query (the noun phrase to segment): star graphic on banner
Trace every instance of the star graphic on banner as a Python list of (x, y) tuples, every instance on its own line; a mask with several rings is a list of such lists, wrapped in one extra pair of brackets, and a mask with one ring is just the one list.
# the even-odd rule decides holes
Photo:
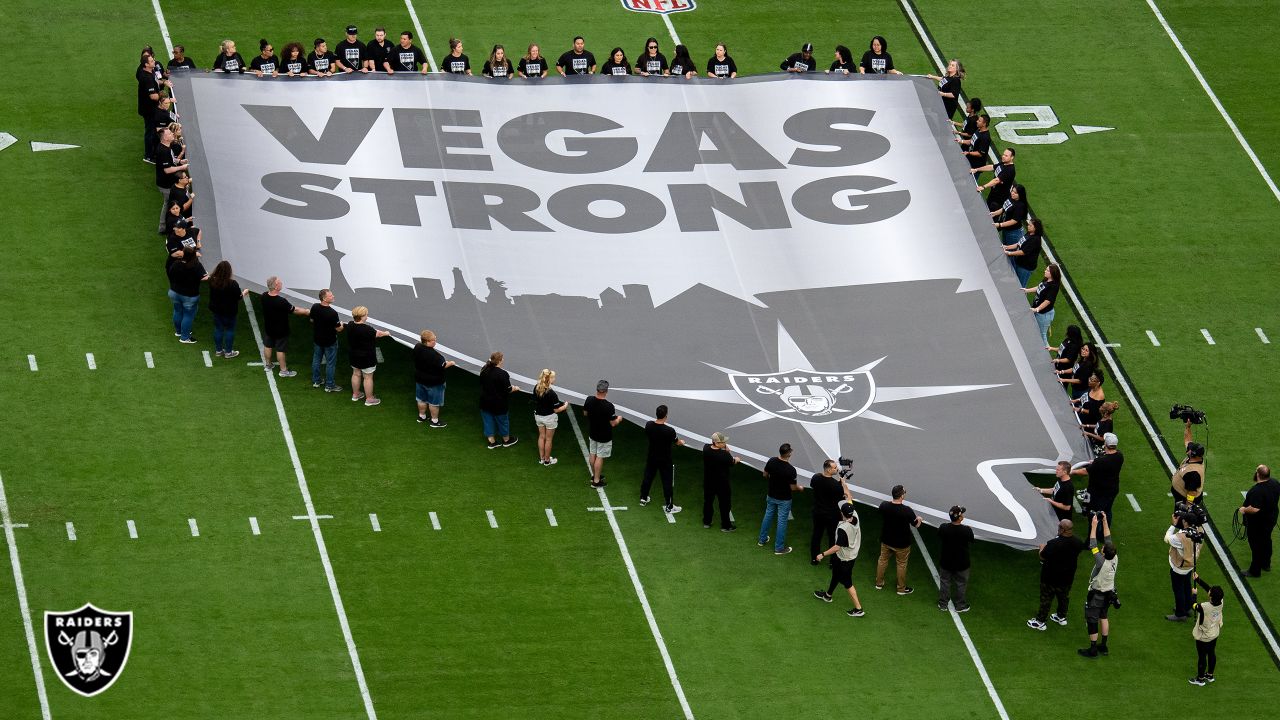
[[(870, 373), (886, 357), (882, 357), (850, 371), (837, 372), (834, 376), (866, 375), (871, 394), (860, 410), (853, 411), (832, 406), (824, 408), (818, 415), (839, 415), (834, 418), (816, 422), (804, 418), (815, 415), (793, 407), (775, 411), (764, 409), (744, 396), (732, 381), (733, 389), (680, 390), (672, 389), (614, 388), (619, 391), (753, 407), (758, 410), (725, 429), (747, 426), (770, 420), (783, 420), (797, 423), (830, 458), (842, 456), (839, 423), (856, 418), (916, 430), (922, 428), (870, 409), (873, 405), (1002, 387), (1007, 384), (876, 387)], [(792, 368), (785, 373), (757, 374), (758, 377), (781, 374), (828, 375), (814, 370), (812, 364), (780, 322), (778, 327), (777, 368)], [(753, 373), (747, 373), (709, 363), (703, 363), (731, 377), (753, 377)], [(836, 396), (850, 391), (847, 385), (843, 384), (828, 392), (833, 404)], [(781, 395), (781, 393), (758, 384), (753, 386), (763, 394)]]

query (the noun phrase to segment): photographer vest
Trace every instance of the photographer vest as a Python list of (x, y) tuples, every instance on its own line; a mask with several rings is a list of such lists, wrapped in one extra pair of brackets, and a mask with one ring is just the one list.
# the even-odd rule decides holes
[[(1096, 572), (1090, 580), (1089, 589), (1101, 592), (1114, 592), (1115, 588), (1115, 579), (1118, 561), (1118, 557), (1114, 557), (1109, 560), (1105, 559), (1101, 559), (1101, 563), (1097, 567)], [(1100, 548), (1096, 550), (1100, 555), (1102, 551)]]
[(1184, 575), (1192, 571), (1195, 566), (1200, 548), (1199, 544), (1191, 541), (1182, 531), (1173, 534), (1179, 545), (1175, 545), (1171, 541), (1168, 553), (1169, 563), (1172, 570)]
[(836, 556), (839, 560), (846, 562), (856, 559), (860, 548), (860, 542), (861, 534), (859, 525), (855, 525), (846, 520), (842, 520), (837, 526), (838, 531), (843, 530), (850, 544), (846, 547), (840, 547), (837, 549)]
[(1218, 638), (1223, 621), (1223, 605), (1214, 605), (1210, 602), (1202, 602), (1195, 605), (1197, 621), (1193, 628), (1193, 638), (1204, 643)]
[[(1204, 492), (1204, 465), (1202, 460), (1198, 462), (1185, 462), (1171, 478), (1171, 490), (1175, 497), (1186, 497), (1191, 501)], [(1184, 474), (1194, 471), (1199, 474), (1201, 481), (1199, 487), (1192, 489), (1190, 496), (1184, 482)]]

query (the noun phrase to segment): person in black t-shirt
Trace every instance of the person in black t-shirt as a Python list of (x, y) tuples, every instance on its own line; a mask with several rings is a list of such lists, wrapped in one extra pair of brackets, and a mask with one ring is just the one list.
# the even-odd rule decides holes
[(989, 213), (993, 220), (993, 225), (1000, 234), (1002, 246), (1017, 245), (1025, 235), (1024, 225), (1028, 216), (1028, 200), (1025, 188), (1019, 184), (1015, 184), (1009, 190), (1009, 196), (1000, 207)]
[(238, 73), (243, 74), (246, 70), (246, 64), (242, 57), (236, 50), (236, 45), (234, 41), (227, 39), (220, 43), (220, 52), (211, 65), (211, 69), (215, 72)]
[(727, 445), (728, 436), (721, 432), (714, 432), (710, 438), (711, 442), (703, 446), (703, 480), (704, 492), (703, 515), (703, 528), (710, 529), (717, 503), (720, 517), (720, 527), (722, 532), (731, 532), (737, 529), (731, 518), (731, 486), (730, 479), (732, 467), (742, 459), (732, 454)]
[(144, 123), (144, 162), (155, 164), (153, 151), (157, 141), (156, 128), (154, 121), (154, 116), (161, 99), (161, 89), (154, 76), (155, 60), (152, 55), (143, 55), (141, 63), (136, 73), (138, 82), (138, 96), (137, 111)]
[(354, 25), (348, 25), (345, 30), (345, 38), (335, 46), (334, 51), (344, 67), (349, 68), (348, 72), (357, 70), (365, 74), (370, 71), (366, 46), (358, 40), (358, 28)]
[(388, 58), (383, 64), (383, 68), (389, 75), (398, 72), (419, 72), (426, 75), (429, 70), (426, 57), (422, 50), (412, 43), (413, 34), (407, 30), (401, 33), (399, 46), (393, 49)]
[[(1036, 616), (1027, 621), (1027, 627), (1043, 632), (1047, 627), (1046, 620), (1052, 620), (1060, 625), (1066, 626), (1070, 592), (1076, 572), (1079, 554), (1085, 550), (1086, 544), (1073, 534), (1073, 524), (1070, 519), (1059, 520), (1058, 536), (1040, 546), (1039, 555), (1042, 565), (1039, 584), (1039, 604)], [(1050, 606), (1055, 597), (1057, 601), (1057, 613), (1049, 614)]]
[(1071, 475), (1071, 464), (1066, 461), (1059, 461), (1056, 466), (1055, 475), (1056, 479), (1053, 488), (1040, 488), (1039, 492), (1043, 495), (1059, 520), (1071, 520), (1073, 516), (1073, 505), (1075, 498), (1075, 490)]
[(376, 27), (374, 40), (370, 41), (365, 48), (366, 66), (369, 71), (381, 72), (386, 71), (384, 64), (391, 64), (395, 62), (393, 55), (396, 49), (394, 44), (387, 39), (385, 27)]
[[(950, 523), (939, 528), (940, 553), (938, 566), (939, 576), (938, 608), (946, 612), (949, 603), (953, 602), (957, 613), (967, 612), (970, 606), (967, 601), (967, 589), (971, 564), (969, 547), (974, 541), (974, 535), (971, 528), (963, 524), (966, 508), (954, 505), (949, 511)], [(954, 597), (951, 592), (953, 582), (955, 589)]]
[(233, 277), (232, 267), (228, 261), (221, 260), (209, 278), (210, 290), (209, 308), (214, 320), (214, 341), (217, 356), (229, 359), (239, 357), (239, 351), (233, 349), (238, 310), (242, 299), (248, 295), (248, 289), (241, 289), (238, 283)]
[(521, 389), (510, 382), (510, 375), (502, 366), (504, 359), (503, 352), (494, 352), (479, 373), (481, 390), (480, 405), (484, 432), (490, 449), (515, 445), (519, 440), (510, 433), (509, 416), (510, 395)]
[(485, 77), (509, 80), (514, 77), (514, 73), (511, 61), (505, 56), (505, 47), (500, 44), (495, 44), (489, 57), (485, 62), (482, 69), (482, 73)]
[(800, 52), (792, 54), (780, 63), (779, 69), (789, 73), (802, 73), (811, 72), (816, 69), (816, 63), (813, 57), (813, 45), (807, 42), (803, 44)]
[(168, 213), (168, 195), (176, 180), (178, 173), (187, 171), (188, 165), (184, 162), (179, 162), (174, 153), (174, 146), (175, 136), (171, 129), (166, 128), (159, 132), (159, 140), (153, 153), (153, 157), (155, 165), (156, 187), (163, 197), (161, 212), (158, 224), (158, 232), (164, 232)]
[(196, 69), (196, 63), (185, 55), (185, 47), (182, 45), (174, 45), (172, 58), (167, 62), (166, 67), (171, 71), (180, 68), (192, 70)]
[(374, 373), (377, 368), (377, 339), (389, 336), (389, 332), (376, 329), (366, 323), (369, 311), (366, 306), (358, 306), (352, 309), (353, 320), (344, 326), (348, 339), (349, 358), (352, 368), (352, 401), (357, 402), (363, 399), (366, 407), (379, 405), (381, 401), (374, 395)]
[(1106, 433), (1104, 437), (1104, 449), (1103, 454), (1073, 470), (1072, 475), (1088, 475), (1088, 510), (1094, 512), (1102, 511), (1110, 524), (1112, 518), (1112, 508), (1120, 488), (1120, 475), (1124, 462), (1123, 454), (1118, 450), (1118, 437), (1113, 433)]
[(534, 418), (538, 433), (539, 462), (544, 466), (551, 466), (559, 461), (551, 454), (553, 437), (558, 426), (558, 414), (566, 411), (569, 407), (569, 403), (561, 401), (553, 387), (557, 374), (551, 369), (543, 369), (534, 388)]
[(897, 578), (897, 593), (902, 596), (914, 592), (913, 588), (907, 585), (907, 565), (911, 548), (911, 528), (921, 526), (921, 519), (915, 514), (913, 509), (904, 503), (906, 492), (902, 485), (895, 485), (891, 491), (892, 500), (882, 502), (879, 507), (882, 523), (880, 550), (877, 566), (875, 586), (877, 590), (884, 588), (884, 576), (891, 556), (895, 559)]
[(623, 50), (621, 47), (615, 47), (610, 53), (609, 59), (601, 66), (601, 74), (608, 76), (624, 76), (630, 74), (631, 68)]
[(199, 261), (194, 248), (186, 248), (181, 259), (168, 267), (169, 288), (168, 295), (173, 305), (173, 323), (175, 334), (183, 344), (193, 344), (197, 342), (191, 335), (192, 327), (197, 310), (200, 297), (200, 283), (208, 279), (208, 275)]
[(337, 392), (342, 389), (335, 382), (335, 376), (338, 340), (336, 335), (343, 331), (343, 325), (336, 310), (331, 307), (334, 295), (329, 289), (322, 289), (319, 294), (320, 303), (313, 304), (308, 315), (313, 327), (312, 388), (321, 388), (321, 364), (325, 364), (324, 392)]
[(309, 74), (310, 66), (304, 54), (304, 50), (301, 44), (297, 42), (290, 42), (285, 47), (282, 54), (281, 70), (289, 77), (300, 77)]
[(267, 77), (278, 77), (278, 69), (280, 65), (279, 58), (274, 54), (274, 50), (270, 42), (265, 39), (260, 39), (260, 54), (251, 60), (250, 65), (250, 69), (258, 78)]
[(645, 49), (640, 55), (635, 64), (635, 72), (642, 76), (667, 75), (669, 71), (667, 59), (659, 50), (657, 38), (651, 37), (646, 40)]
[(1004, 246), (1005, 255), (1009, 258), (1019, 282), (1019, 286), (1025, 286), (1039, 263), (1039, 256), (1042, 250), (1043, 232), (1043, 226), (1039, 219), (1028, 216), (1025, 222), (1025, 229), (1022, 237), (1017, 243)]
[(267, 291), (261, 299), (263, 318), (263, 355), (264, 369), (269, 373), (273, 366), (273, 355), (278, 357), (280, 378), (296, 377), (296, 371), (288, 370), (286, 358), (291, 330), (289, 322), (291, 315), (308, 315), (308, 310), (295, 307), (285, 298), (279, 295), (284, 285), (278, 276), (270, 276), (267, 281)]
[(1271, 477), (1271, 471), (1267, 465), (1259, 465), (1256, 469), (1253, 478), (1254, 484), (1246, 493), (1240, 512), (1244, 520), (1247, 538), (1251, 551), (1251, 562), (1244, 574), (1249, 577), (1257, 578), (1261, 577), (1262, 571), (1271, 571), (1272, 547), (1272, 533), (1280, 516), (1280, 482)]
[(975, 117), (971, 132), (966, 133), (962, 131), (961, 136), (956, 139), (962, 149), (962, 153), (970, 165), (971, 171), (988, 164), (988, 160), (991, 147), (989, 125), (990, 119), (988, 115), (983, 114)]
[(191, 226), (189, 222), (184, 219), (180, 219), (175, 223), (172, 231), (165, 242), (170, 255), (169, 259), (166, 263), (167, 270), (174, 262), (182, 257), (186, 249), (196, 250), (198, 256), (202, 249), (200, 238), (200, 230)]
[(544, 78), (548, 75), (549, 68), (547, 59), (540, 55), (540, 47), (536, 44), (530, 44), (526, 53), (519, 61), (517, 69), (521, 78)]
[(462, 41), (457, 38), (449, 38), (448, 43), (450, 50), (449, 54), (442, 58), (439, 65), (441, 71), (448, 74), (472, 75), (469, 59), (463, 52), (464, 47)]
[(588, 420), (588, 445), (589, 452), (588, 463), (591, 470), (591, 478), (590, 485), (595, 488), (603, 488), (606, 484), (602, 470), (604, 460), (611, 456), (613, 436), (613, 430), (622, 420), (616, 413), (614, 405), (607, 399), (609, 384), (606, 380), (599, 380), (596, 386), (596, 394), (584, 402), (583, 411)]
[(895, 68), (892, 57), (887, 50), (887, 41), (884, 37), (876, 35), (871, 39), (868, 51), (864, 52), (859, 67), (859, 73), (864, 74), (891, 74), (902, 75), (900, 71)]
[(1015, 182), (1016, 176), (1015, 158), (1016, 152), (1014, 148), (1008, 146), (1002, 153), (1000, 162), (996, 164), (985, 164), (975, 168), (971, 168), (971, 172), (975, 177), (982, 172), (993, 172), (993, 178), (985, 183), (978, 183), (977, 189), (979, 193), (989, 189), (987, 200), (988, 210), (994, 210), (1002, 206), (1003, 202), (1009, 197), (1009, 190)]
[(939, 83), (939, 94), (943, 102), (945, 112), (948, 120), (952, 120), (959, 106), (958, 99), (962, 93), (962, 83), (965, 73), (962, 63), (957, 59), (951, 59), (948, 64), (944, 76), (926, 74), (926, 77)]
[(668, 409), (667, 405), (661, 405), (656, 408), (655, 419), (646, 423), (644, 430), (647, 440), (646, 463), (642, 478), (639, 504), (646, 507), (650, 501), (650, 491), (655, 475), (661, 476), (664, 499), (664, 512), (670, 514), (682, 511), (679, 506), (674, 505), (673, 498), (674, 467), (672, 461), (672, 447), (686, 444), (667, 423)]
[(843, 503), (852, 502), (852, 496), (843, 479), (837, 472), (837, 463), (829, 458), (824, 463), (822, 472), (811, 476), (810, 488), (813, 492), (813, 502), (812, 511), (813, 527), (810, 546), (810, 563), (817, 566), (818, 560), (814, 559), (824, 547), (830, 547), (834, 541), (835, 529), (841, 518), (840, 508)]
[(326, 41), (322, 38), (316, 38), (313, 43), (313, 51), (307, 56), (307, 62), (310, 67), (309, 74), (325, 77), (331, 76), (336, 72), (351, 72), (351, 68), (345, 68), (335, 54), (329, 51)]
[(1048, 332), (1055, 313), (1054, 307), (1061, 282), (1061, 272), (1059, 266), (1052, 263), (1046, 266), (1044, 273), (1044, 281), (1040, 283), (1034, 288), (1024, 288), (1025, 293), (1034, 295), (1030, 310), (1034, 315), (1040, 330), (1042, 341), (1046, 350), (1051, 349), (1048, 338)]
[(861, 528), (857, 513), (852, 502), (844, 502), (839, 505), (838, 514), (841, 518), (835, 529), (831, 546), (820, 553), (816, 553), (812, 559), (813, 564), (819, 564), (826, 556), (832, 556), (831, 565), (831, 579), (827, 590), (815, 590), (814, 597), (829, 603), (833, 601), (833, 593), (838, 586), (844, 585), (854, 606), (845, 613), (851, 617), (860, 617), (865, 615), (852, 579), (852, 571), (861, 545)]
[(790, 553), (793, 548), (785, 544), (787, 527), (792, 506), (793, 492), (802, 492), (805, 488), (796, 482), (797, 472), (789, 461), (793, 449), (789, 443), (785, 443), (779, 447), (778, 456), (767, 461), (763, 471), (767, 484), (766, 507), (758, 537), (758, 546), (763, 547), (769, 542), (768, 528), (776, 522), (774, 545), (774, 555), (784, 555)]
[[(165, 230), (161, 233), (171, 239), (173, 237), (174, 227), (181, 221), (188, 221), (183, 217), (182, 210), (182, 203), (170, 199), (168, 207), (168, 212), (165, 217)], [(172, 189), (169, 197), (173, 196)]]
[[(415, 374), (415, 396), (418, 410), (417, 421), (421, 423), (427, 422), (430, 428), (439, 429), (447, 426), (438, 416), (445, 398), (445, 371), (456, 364), (453, 360), (447, 360), (436, 350), (437, 336), (433, 331), (424, 329), (420, 335), (420, 343), (413, 348), (413, 355)], [(426, 417), (429, 411), (431, 420)]]
[(716, 45), (713, 56), (706, 63), (706, 73), (708, 78), (717, 79), (730, 79), (738, 77), (736, 64), (727, 53), (727, 47), (722, 43)]
[(593, 54), (585, 49), (585, 43), (582, 36), (576, 36), (573, 40), (573, 48), (561, 55), (556, 64), (556, 68), (561, 76), (574, 75), (593, 75), (596, 70), (596, 61)]
[(839, 73), (845, 75), (849, 75), (856, 68), (853, 64), (851, 52), (849, 48), (843, 45), (837, 45), (834, 52), (834, 58), (826, 73)]
[(686, 79), (692, 79), (697, 77), (697, 67), (692, 59), (686, 46), (682, 44), (677, 44), (674, 49), (670, 69), (670, 75), (674, 77), (682, 77)]

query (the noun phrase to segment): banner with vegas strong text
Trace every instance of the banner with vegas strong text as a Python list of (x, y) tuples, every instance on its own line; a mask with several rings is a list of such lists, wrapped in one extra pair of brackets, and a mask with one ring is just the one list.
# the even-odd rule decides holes
[[(372, 321), (409, 344), (430, 327), (446, 355), (475, 372), (492, 351), (502, 351), (515, 381), (529, 388), (542, 367), (556, 369), (561, 396), (581, 400), (604, 378), (620, 415), (641, 425), (666, 403), (672, 424), (689, 444), (700, 448), (714, 431), (727, 431), (732, 450), (757, 467), (789, 442), (802, 479), (842, 455), (855, 460), (855, 497), (876, 505), (899, 483), (927, 523), (942, 523), (951, 505), (964, 505), (978, 536), (1028, 548), (1054, 535), (1054, 517), (1025, 474), (1087, 453), (1041, 347), (1036, 325), (950, 132), (934, 84), (908, 77), (764, 77), (731, 81), (613, 78), (498, 82), (477, 78), (376, 76), (293, 81), (195, 73), (175, 78), (198, 196), (196, 220), (204, 232), (206, 264), (225, 257), (244, 283), (259, 290), (269, 275), (281, 275), (288, 295), (301, 304), (332, 287), (339, 308), (370, 307)], [(701, 464), (679, 456), (677, 499), (696, 506)], [(738, 504), (763, 502), (764, 483), (737, 491)], [(471, 402), (450, 397), (455, 412), (469, 411)]]

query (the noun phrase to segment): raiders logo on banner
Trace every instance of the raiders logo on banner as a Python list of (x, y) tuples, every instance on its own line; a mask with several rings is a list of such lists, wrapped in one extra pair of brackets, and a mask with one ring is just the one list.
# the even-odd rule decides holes
[(664, 14), (691, 11), (696, 9), (696, 0), (621, 0), (623, 7), (634, 12), (642, 12)]
[(45, 611), (45, 639), (48, 656), (52, 666), (64, 684), (73, 691), (85, 697), (91, 697), (102, 693), (114, 684), (124, 669), (131, 649), (133, 612), (106, 611), (87, 603), (76, 610), (64, 612)]

